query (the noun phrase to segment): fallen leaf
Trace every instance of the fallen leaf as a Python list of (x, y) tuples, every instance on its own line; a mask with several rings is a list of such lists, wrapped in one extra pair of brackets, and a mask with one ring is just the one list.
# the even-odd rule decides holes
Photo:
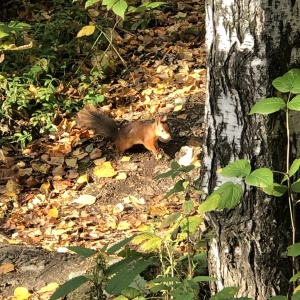
[(89, 174), (83, 174), (85, 175), (81, 175), (77, 180), (77, 183), (81, 184), (82, 183), (88, 183), (89, 176), (87, 175)]
[(118, 225), (117, 229), (120, 230), (126, 230), (130, 229), (131, 225), (128, 221), (121, 221)]
[(15, 268), (13, 264), (9, 263), (5, 264), (4, 264), (0, 266), (0, 274), (5, 274), (15, 270)]
[(102, 165), (98, 166), (95, 167), (93, 171), (94, 175), (100, 178), (107, 177), (112, 177), (116, 175), (117, 173), (114, 169), (111, 163), (111, 162), (107, 161), (109, 162), (104, 162)]
[(43, 287), (37, 292), (39, 293), (43, 293), (56, 290), (58, 288), (59, 284), (55, 282), (51, 282), (53, 283), (50, 283), (44, 287)]
[(76, 199), (72, 202), (81, 204), (86, 205), (90, 205), (95, 203), (96, 199), (96, 197), (95, 196), (84, 194), (86, 195), (81, 195)]
[(77, 159), (76, 158), (72, 158), (70, 159), (66, 159), (65, 162), (68, 167), (75, 167), (77, 164)]
[(130, 157), (128, 156), (123, 156), (120, 161), (125, 162), (126, 162), (130, 161)]
[(53, 209), (49, 209), (48, 212), (48, 216), (54, 218), (58, 218), (59, 211), (55, 208), (51, 208)]
[(17, 287), (14, 291), (14, 295), (13, 299), (18, 300), (24, 300), (28, 299), (31, 295), (31, 293), (29, 293), (28, 289), (24, 287)]
[(122, 172), (118, 173), (118, 175), (114, 178), (117, 180), (125, 180), (127, 178), (127, 174), (125, 172)]
[(113, 214), (118, 214), (124, 210), (124, 208), (123, 204), (119, 203), (118, 204), (114, 206), (113, 210)]

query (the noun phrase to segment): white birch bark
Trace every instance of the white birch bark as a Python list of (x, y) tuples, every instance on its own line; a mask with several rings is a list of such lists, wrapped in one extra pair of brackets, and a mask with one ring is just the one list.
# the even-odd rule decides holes
[[(282, 75), (293, 66), (300, 64), (300, 25), (300, 0), (289, 1), (285, 0), (276, 1), (268, 0), (207, 0), (206, 5), (206, 40), (208, 56), (207, 64), (208, 84), (207, 88), (206, 115), (207, 132), (204, 150), (202, 187), (209, 192), (227, 180), (214, 172), (235, 159), (246, 158), (256, 167), (266, 166), (278, 170), (284, 170), (284, 134), (278, 133), (274, 126), (274, 118), (247, 115), (253, 104), (261, 98), (272, 96), (271, 81), (277, 77)], [(211, 285), (214, 292), (228, 286), (240, 286), (239, 295), (266, 300), (269, 296), (286, 292), (289, 288), (287, 281), (290, 271), (285, 250), (288, 245), (287, 232), (289, 231), (287, 203), (281, 200), (279, 208), (277, 201), (253, 189), (247, 189), (240, 205), (232, 211), (219, 212), (208, 214), (208, 221), (216, 236), (210, 241), (209, 260), (211, 275), (219, 279)]]

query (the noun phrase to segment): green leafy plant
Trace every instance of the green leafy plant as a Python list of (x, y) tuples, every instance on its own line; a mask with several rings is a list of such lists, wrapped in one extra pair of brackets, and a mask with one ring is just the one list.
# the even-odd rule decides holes
[[(300, 69), (292, 69), (281, 77), (275, 79), (272, 84), (277, 90), (282, 97), (273, 97), (260, 100), (251, 109), (250, 114), (261, 114), (266, 115), (277, 112), (281, 110), (285, 111), (287, 140), (286, 147), (286, 171), (275, 171), (268, 168), (260, 168), (253, 171), (249, 161), (243, 159), (237, 160), (218, 170), (218, 173), (227, 178), (236, 178), (235, 182), (225, 182), (212, 193), (204, 202), (199, 205), (198, 212), (201, 214), (218, 209), (232, 209), (238, 204), (242, 197), (243, 191), (241, 183), (234, 183), (240, 181), (249, 186), (253, 186), (261, 189), (265, 193), (276, 197), (280, 197), (287, 193), (289, 206), (292, 229), (292, 237), (293, 245), (288, 248), (288, 255), (292, 256), (294, 261), (294, 257), (300, 255), (300, 243), (295, 244), (296, 232), (295, 219), (296, 221), (295, 207), (298, 202), (293, 195), (300, 192), (300, 179), (295, 177), (300, 167), (300, 159), (296, 158), (291, 164), (290, 159), (291, 155), (290, 144), (290, 124), (289, 120), (291, 111), (300, 111)], [(300, 273), (295, 273), (295, 262), (293, 265), (293, 276), (289, 282), (296, 282), (300, 277)], [(275, 173), (282, 178), (279, 182), (274, 182), (274, 175)], [(288, 299), (287, 297), (281, 296), (277, 296), (271, 299)], [(295, 293), (291, 299), (298, 299), (299, 294)]]

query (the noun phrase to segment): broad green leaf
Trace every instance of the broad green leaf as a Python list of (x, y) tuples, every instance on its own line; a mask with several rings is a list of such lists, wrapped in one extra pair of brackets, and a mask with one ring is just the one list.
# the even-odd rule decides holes
[(251, 109), (249, 114), (251, 115), (255, 113), (266, 114), (270, 114), (275, 112), (278, 111), (286, 106), (286, 105), (285, 101), (281, 98), (275, 97), (271, 98), (269, 98), (263, 99), (256, 103)]
[(286, 93), (286, 92), (290, 92), (295, 93), (295, 94), (300, 92), (299, 88), (300, 74), (300, 69), (292, 69), (289, 71), (281, 77), (275, 79), (272, 83), (275, 88), (281, 92)]
[(246, 160), (245, 159), (241, 159), (233, 162), (229, 164), (225, 167), (221, 169), (218, 170), (218, 171), (222, 176), (227, 177), (236, 177), (241, 178), (239, 177), (244, 177), (250, 174), (251, 170), (251, 166), (250, 163)]
[(136, 245), (138, 245), (145, 241), (153, 238), (157, 236), (153, 233), (147, 232), (144, 233), (142, 233), (137, 235), (133, 238), (131, 242)]
[(160, 249), (162, 242), (163, 241), (161, 237), (155, 236), (144, 243), (140, 246), (142, 251), (149, 252), (155, 251), (159, 249)]
[(297, 281), (300, 277), (300, 272), (296, 273), (289, 281), (289, 282), (293, 282)]
[(172, 170), (176, 170), (180, 168), (180, 164), (178, 162), (174, 161), (171, 163), (171, 168)]
[(170, 277), (159, 277), (152, 280), (148, 281), (148, 283), (154, 283), (169, 282), (180, 282), (180, 279), (176, 277), (174, 277), (168, 276)]
[(289, 170), (289, 174), (290, 178), (292, 176), (299, 170), (300, 166), (300, 158), (296, 159), (295, 159), (292, 164)]
[(240, 288), (238, 287), (226, 287), (211, 297), (210, 300), (223, 300), (227, 298), (233, 298), (234, 295), (238, 292)]
[(113, 6), (118, 0), (104, 0), (102, 1), (102, 5), (103, 5), (107, 6), (107, 10), (110, 10)]
[(150, 3), (146, 6), (150, 9), (153, 9), (160, 6), (168, 4), (165, 2), (151, 2), (153, 3), (149, 2)]
[(278, 197), (282, 196), (287, 190), (288, 189), (287, 186), (278, 184), (279, 183), (274, 183), (274, 185), (263, 188), (263, 191), (268, 195), (272, 195)]
[(108, 249), (107, 252), (108, 255), (114, 254), (119, 250), (129, 243), (132, 239), (134, 239), (135, 236), (134, 235), (132, 236), (127, 238), (117, 243)]
[(80, 31), (78, 32), (77, 37), (88, 36), (93, 34), (96, 28), (95, 26), (91, 25), (87, 26), (82, 27)]
[(247, 176), (246, 176), (245, 180), (246, 184), (250, 185), (251, 186), (255, 186), (263, 188), (274, 185), (273, 184), (273, 174), (271, 170), (267, 168), (261, 168), (255, 170)]
[(124, 20), (125, 16), (125, 13), (128, 5), (127, 5), (126, 1), (122, 0), (118, 0), (114, 5), (112, 9), (115, 14), (119, 16)]
[(98, 2), (100, 2), (100, 0), (87, 0), (85, 4), (85, 8), (87, 8)]
[(184, 183), (187, 182), (183, 179), (175, 183), (175, 185), (165, 194), (164, 198), (166, 198), (172, 194), (184, 191), (185, 189)]
[(278, 295), (280, 296), (274, 296), (268, 299), (271, 300), (289, 300), (286, 296), (282, 296)]
[(90, 257), (98, 253), (98, 252), (92, 249), (87, 248), (80, 246), (68, 246), (70, 247), (66, 247), (70, 250), (76, 253), (81, 255), (86, 258)]
[(300, 254), (300, 243), (296, 243), (292, 245), (287, 248), (288, 252), (288, 256), (299, 256)]
[(161, 174), (156, 175), (154, 178), (155, 179), (165, 178), (173, 175), (174, 173), (174, 171), (172, 170), (170, 170), (166, 172)]
[(227, 182), (222, 185), (219, 189), (222, 187), (220, 191), (220, 198), (218, 202), (218, 209), (231, 209), (237, 206), (237, 205), (241, 199), (243, 194), (243, 190), (240, 184), (235, 184), (231, 182)]
[(139, 296), (140, 294), (141, 296), (141, 292), (136, 289), (132, 287), (129, 287), (123, 290), (122, 291), (122, 295), (126, 297), (126, 299), (133, 299)]
[(31, 28), (31, 25), (27, 24), (27, 23), (15, 21), (11, 21), (8, 25), (8, 27), (14, 30), (14, 31), (17, 30), (19, 31), (28, 30)]
[(171, 286), (164, 284), (157, 284), (159, 285), (155, 285), (151, 287), (150, 286), (150, 290), (154, 293), (156, 293), (167, 290), (168, 292), (171, 288)]
[(105, 276), (110, 276), (117, 273), (121, 270), (127, 267), (135, 261), (137, 260), (137, 258), (133, 256), (129, 256), (116, 262), (116, 263), (111, 264), (105, 271)]
[(182, 206), (183, 208), (184, 213), (186, 214), (190, 214), (194, 207), (194, 203), (193, 200), (187, 200), (189, 201), (185, 201)]
[(83, 276), (79, 276), (69, 280), (60, 286), (59, 287), (51, 296), (49, 299), (50, 300), (54, 300), (62, 298), (60, 297), (64, 297), (68, 294), (73, 291), (86, 282), (90, 281), (89, 280), (87, 277)]
[(189, 165), (187, 166), (183, 166), (179, 168), (178, 169), (179, 172), (189, 172), (195, 168), (195, 166), (193, 165)]
[(181, 223), (180, 224), (181, 231), (184, 232), (184, 231), (192, 233), (199, 229), (199, 225), (203, 222), (203, 218), (198, 215), (194, 216), (191, 216), (183, 219)]
[(292, 191), (298, 193), (300, 193), (300, 179), (299, 179), (291, 185)]
[(125, 289), (133, 282), (137, 275), (138, 275), (148, 267), (154, 263), (152, 260), (148, 260), (140, 259), (134, 262), (120, 270), (110, 279), (108, 281), (105, 287), (106, 292), (111, 295), (119, 294)]
[(214, 194), (216, 195), (210, 195), (204, 202), (200, 204), (198, 208), (198, 212), (199, 214), (203, 214), (207, 212), (215, 210), (218, 206), (219, 198), (220, 200), (220, 195), (218, 194)]
[[(2, 39), (4, 37), (9, 36), (9, 34), (0, 30), (0, 39)], [(0, 45), (1, 47), (1, 43)]]
[(194, 282), (212, 281), (215, 281), (216, 279), (216, 278), (209, 276), (197, 276), (192, 279)]
[(174, 223), (180, 219), (181, 219), (182, 215), (180, 212), (176, 212), (178, 213), (175, 213), (169, 216), (161, 223), (160, 228), (162, 229), (174, 224)]
[(292, 110), (296, 111), (300, 111), (300, 95), (295, 96), (290, 102), (289, 101), (287, 107)]

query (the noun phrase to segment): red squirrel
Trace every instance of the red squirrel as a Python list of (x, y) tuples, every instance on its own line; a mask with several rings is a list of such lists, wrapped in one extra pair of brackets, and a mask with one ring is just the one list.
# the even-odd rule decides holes
[(130, 122), (120, 127), (118, 127), (115, 121), (107, 116), (102, 112), (94, 107), (90, 106), (80, 111), (78, 115), (78, 120), (80, 125), (94, 130), (96, 134), (109, 138), (113, 141), (120, 156), (121, 154), (135, 144), (142, 144), (154, 154), (155, 158), (159, 157), (158, 139), (162, 142), (166, 143), (171, 140), (171, 136), (168, 124), (167, 123), (167, 116), (159, 117), (161, 116), (156, 117), (155, 121), (151, 123), (145, 123), (138, 121)]

